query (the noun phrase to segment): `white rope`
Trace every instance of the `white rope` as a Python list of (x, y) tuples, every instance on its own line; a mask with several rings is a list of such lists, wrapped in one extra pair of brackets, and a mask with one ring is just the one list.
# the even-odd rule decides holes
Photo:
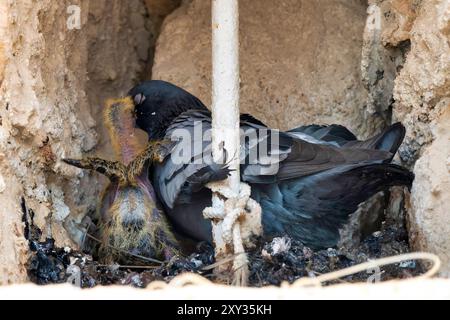
[[(313, 278), (302, 278), (296, 281), (292, 284), (282, 284), (281, 287), (288, 288), (301, 288), (313, 286), (317, 286), (321, 287), (322, 283), (331, 281), (367, 270), (386, 265), (413, 260), (426, 260), (431, 261), (432, 265), (427, 272), (418, 276), (402, 281), (410, 281), (420, 279), (429, 279), (436, 275), (439, 271), (441, 266), (441, 262), (438, 256), (430, 253), (421, 252), (417, 252), (378, 259), (340, 270), (332, 272)], [(214, 286), (216, 284), (200, 275), (192, 273), (184, 273), (172, 279), (169, 283), (161, 281), (154, 281), (147, 286), (147, 290), (154, 290), (163, 289), (169, 287), (183, 287), (191, 285), (201, 285)]]
[(246, 285), (248, 274), (248, 258), (245, 252), (244, 243), (249, 243), (250, 239), (253, 234), (259, 235), (262, 229), (261, 224), (261, 209), (258, 203), (250, 198), (251, 191), (250, 186), (245, 183), (241, 182), (240, 187), (239, 194), (234, 193), (231, 189), (226, 186), (215, 183), (208, 184), (208, 187), (215, 193), (225, 198), (219, 206), (216, 200), (215, 206), (204, 209), (203, 214), (205, 218), (215, 220), (221, 220), (222, 239), (228, 245), (232, 246), (234, 255), (233, 266), (234, 278), (232, 282), (236, 285)]
[(351, 267), (332, 272), (311, 278), (302, 278), (294, 282), (291, 286), (294, 287), (317, 286), (321, 286), (322, 283), (340, 279), (340, 278), (355, 274), (363, 271), (370, 270), (383, 266), (412, 260), (427, 260), (432, 262), (432, 267), (424, 274), (414, 277), (414, 279), (419, 279), (430, 278), (437, 274), (441, 266), (441, 262), (438, 256), (430, 253), (420, 252), (416, 252), (378, 259), (359, 264)]

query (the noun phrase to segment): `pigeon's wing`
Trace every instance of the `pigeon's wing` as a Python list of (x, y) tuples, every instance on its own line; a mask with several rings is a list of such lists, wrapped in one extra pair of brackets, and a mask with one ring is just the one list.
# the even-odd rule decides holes
[[(225, 179), (229, 173), (226, 162), (236, 155), (224, 154), (224, 164), (217, 164), (212, 161), (211, 134), (211, 115), (209, 111), (203, 110), (189, 110), (176, 118), (166, 132), (165, 139), (178, 140), (170, 157), (166, 158), (162, 164), (155, 165), (153, 178), (155, 189), (166, 208), (172, 209), (176, 202), (188, 202), (194, 193), (201, 191), (208, 182), (216, 181)], [(276, 130), (270, 130), (260, 121), (244, 113), (241, 117), (241, 139), (242, 143), (241, 152), (242, 163), (251, 162), (257, 165), (253, 167), (245, 165), (241, 166), (243, 179), (247, 181), (244, 177), (260, 176), (259, 180), (275, 181), (279, 165), (272, 171), (272, 166), (267, 164), (267, 157), (258, 155), (258, 149), (271, 135)], [(277, 143), (274, 152), (280, 153), (280, 157), (276, 157), (278, 162), (288, 156), (291, 141), (290, 137), (285, 136), (281, 139), (281, 143)]]
[(333, 130), (328, 127), (308, 127), (310, 131), (304, 140), (296, 133), (279, 131), (260, 126), (248, 121), (241, 124), (241, 128), (254, 129), (259, 133), (256, 138), (247, 139), (242, 144), (241, 155), (245, 155), (245, 160), (241, 166), (241, 174), (244, 181), (255, 183), (268, 183), (303, 177), (342, 166), (357, 164), (383, 163), (390, 160), (393, 156), (389, 151), (361, 148), (355, 146), (341, 147), (335, 142), (330, 143), (318, 139), (328, 136), (323, 132), (319, 135), (313, 136), (319, 131), (325, 128), (327, 133), (334, 132), (334, 138), (340, 133), (348, 139), (346, 143), (353, 142), (354, 136), (342, 126), (335, 126)]
[(331, 124), (333, 125), (311, 125), (303, 126), (289, 130), (287, 133), (291, 134), (301, 139), (315, 143), (324, 144), (331, 144), (337, 146), (342, 146), (351, 141), (357, 141), (356, 137), (353, 133), (343, 126), (341, 125)]
[(172, 209), (179, 198), (180, 193), (192, 193), (200, 191), (209, 182), (221, 180), (225, 179), (230, 172), (225, 164), (217, 164), (212, 162), (211, 155), (211, 142), (207, 135), (210, 135), (211, 123), (210, 115), (208, 111), (192, 110), (184, 113), (174, 120), (172, 124), (166, 132), (166, 139), (177, 141), (171, 155), (164, 160), (162, 164), (155, 164), (153, 181), (155, 189), (166, 208)]
[[(208, 182), (216, 181), (225, 179), (229, 173), (226, 162), (236, 155), (224, 154), (224, 164), (217, 164), (212, 161), (211, 134), (211, 115), (209, 111), (203, 110), (189, 110), (176, 118), (166, 132), (166, 139), (178, 140), (173, 152), (163, 163), (155, 166), (153, 179), (155, 187), (163, 203), (167, 208), (172, 209), (177, 201), (187, 202), (193, 194), (203, 189)], [(243, 179), (247, 181), (245, 177), (260, 176), (259, 181), (266, 179), (267, 182), (276, 181), (278, 166), (273, 170), (271, 165), (267, 163), (267, 157), (258, 155), (258, 147), (267, 144), (263, 143), (269, 139), (276, 130), (269, 130), (262, 122), (244, 113), (241, 117), (241, 139), (242, 143), (241, 152), (242, 163), (253, 163), (257, 166), (251, 167), (245, 164), (241, 166)], [(277, 158), (277, 162), (287, 157), (291, 143), (291, 139), (284, 135), (279, 144), (277, 141), (274, 152), (281, 155)]]
[(393, 155), (396, 153), (402, 142), (404, 138), (406, 131), (405, 127), (400, 123), (396, 123), (384, 129), (381, 133), (376, 135), (371, 138), (364, 141), (360, 141), (356, 140), (350, 141), (344, 144), (344, 147), (349, 148), (372, 149), (388, 151)]
[(357, 139), (355, 135), (343, 126), (334, 124), (326, 126), (327, 125), (313, 125), (303, 126), (287, 131), (287, 133), (303, 140), (318, 144), (330, 144), (341, 147), (361, 149), (374, 149), (388, 151), (393, 155), (395, 154), (403, 140), (405, 135), (405, 127), (400, 123), (396, 123), (386, 128), (380, 133), (366, 140), (361, 141)]
[(292, 143), (286, 158), (279, 162), (279, 169), (276, 175), (277, 181), (301, 177), (342, 166), (357, 164), (363, 164), (386, 163), (391, 161), (395, 153), (403, 140), (405, 133), (405, 128), (400, 123), (396, 123), (383, 131), (379, 134), (365, 141), (360, 141), (349, 131), (344, 127), (336, 125), (326, 126), (310, 126), (294, 129), (294, 132), (279, 133), (281, 135), (285, 134), (292, 138)]
[(247, 115), (241, 115), (241, 121), (240, 125), (241, 133), (241, 143), (240, 156), (241, 164), (240, 168), (241, 172), (241, 177), (243, 181), (253, 183), (273, 183), (277, 181), (277, 175), (280, 167), (280, 163), (288, 157), (292, 149), (294, 139), (280, 131), (268, 128), (263, 124)]
[(395, 185), (404, 185), (410, 187), (414, 176), (406, 169), (396, 165), (383, 163), (364, 165), (359, 164), (342, 166), (300, 179), (289, 180), (276, 184), (271, 185), (270, 193), (262, 192), (256, 197), (265, 211), (264, 222), (267, 233), (286, 233), (310, 246), (317, 247), (329, 247), (334, 246), (339, 238), (339, 229), (350, 214), (356, 210), (359, 204), (378, 192)]
[(287, 158), (280, 163), (280, 167), (277, 174), (277, 180), (283, 180), (297, 178), (332, 169), (337, 167), (355, 164), (365, 164), (380, 163), (390, 161), (392, 154), (389, 152), (381, 150), (353, 148), (340, 147), (324, 144), (315, 144), (299, 139), (294, 139), (290, 152)]
[[(240, 124), (241, 132), (241, 177), (243, 181), (251, 183), (272, 183), (301, 177), (347, 165), (379, 163), (390, 161), (392, 155), (389, 151), (363, 148), (358, 148), (357, 145), (340, 147), (332, 144), (316, 143), (302, 139), (291, 133), (270, 129), (261, 122), (248, 115), (242, 115)], [(155, 170), (157, 174), (155, 186), (163, 202), (168, 208), (172, 208), (182, 192), (188, 194), (199, 191), (209, 182), (224, 179), (229, 172), (225, 165), (213, 164), (211, 153), (211, 116), (209, 111), (197, 110), (191, 110), (182, 114), (175, 120), (166, 132), (166, 139), (179, 138), (177, 146), (168, 159)], [(333, 133), (334, 136), (346, 136), (348, 143), (353, 141), (354, 136), (343, 127), (336, 126), (320, 134), (322, 138)], [(225, 155), (224, 159), (230, 159), (235, 155)], [(318, 129), (313, 132), (317, 137)]]

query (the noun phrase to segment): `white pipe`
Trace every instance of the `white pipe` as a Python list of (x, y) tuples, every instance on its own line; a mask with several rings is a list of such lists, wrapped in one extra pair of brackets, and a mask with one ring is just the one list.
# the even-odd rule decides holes
[(231, 158), (234, 154), (234, 159), (230, 164), (235, 171), (228, 180), (232, 189), (238, 191), (239, 185), (239, 161), (238, 157), (239, 147), (239, 55), (239, 25), (238, 0), (212, 0), (212, 97), (213, 151), (215, 159), (217, 160), (223, 155), (220, 149), (222, 141)]
[[(239, 123), (239, 23), (238, 0), (212, 0), (212, 131), (213, 153), (214, 158), (217, 162), (223, 155), (222, 146), (226, 149), (230, 169), (234, 170), (226, 181), (222, 185), (232, 190), (235, 194), (239, 194), (240, 179), (239, 168), (239, 152), (240, 146)], [(216, 247), (216, 256), (220, 257), (229, 253), (222, 238), (221, 223), (213, 223), (213, 236)], [(216, 194), (213, 198), (213, 207), (223, 208), (223, 203)]]

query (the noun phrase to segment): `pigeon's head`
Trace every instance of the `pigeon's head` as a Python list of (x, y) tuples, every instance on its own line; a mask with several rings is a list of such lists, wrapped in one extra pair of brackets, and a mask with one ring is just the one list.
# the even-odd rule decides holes
[(175, 118), (184, 112), (193, 109), (202, 110), (206, 110), (205, 105), (197, 98), (186, 91), (168, 82), (158, 80), (144, 81), (129, 91), (129, 93), (135, 104), (136, 126), (148, 133), (150, 139), (160, 139), (165, 136), (165, 132)]

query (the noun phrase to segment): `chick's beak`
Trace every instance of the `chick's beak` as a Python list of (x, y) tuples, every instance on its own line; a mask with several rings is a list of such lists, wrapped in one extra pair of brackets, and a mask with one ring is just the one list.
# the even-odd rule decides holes
[[(131, 114), (134, 120), (135, 120), (134, 123), (134, 127), (137, 128), (136, 119), (137, 121), (137, 105), (138, 104), (134, 103), (135, 107), (134, 108), (131, 112)], [(130, 97), (133, 102), (134, 100), (133, 96), (129, 96), (129, 99)]]

